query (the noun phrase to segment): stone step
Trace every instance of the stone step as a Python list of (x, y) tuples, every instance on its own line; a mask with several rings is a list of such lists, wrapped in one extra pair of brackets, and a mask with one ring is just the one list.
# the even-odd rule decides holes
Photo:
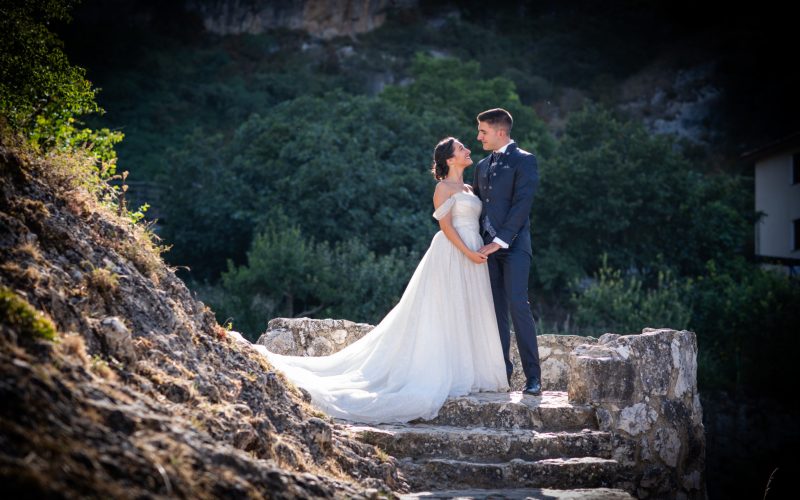
[(497, 499), (520, 500), (524, 499), (545, 500), (634, 500), (632, 496), (624, 490), (607, 488), (589, 488), (585, 489), (484, 489), (429, 491), (399, 495), (400, 500), (413, 500), (422, 499), (426, 500), (477, 499)]
[(399, 465), (410, 486), (415, 490), (431, 489), (436, 490), (451, 488), (547, 488), (566, 489), (612, 487), (620, 465), (614, 460), (595, 457), (575, 457), (570, 458), (527, 461), (516, 459), (503, 463), (480, 463), (449, 459), (429, 459), (418, 461), (407, 459), (399, 461)]
[(485, 462), (500, 462), (515, 459), (532, 460), (589, 456), (611, 458), (612, 446), (610, 433), (585, 429), (578, 432), (567, 432), (545, 433), (522, 429), (465, 428), (419, 424), (408, 425), (351, 426), (350, 430), (354, 433), (357, 439), (379, 447), (394, 457), (466, 459)]
[(564, 431), (573, 431), (598, 428), (594, 409), (590, 406), (573, 404), (568, 401), (567, 393), (560, 391), (544, 391), (541, 396), (526, 395), (521, 392), (495, 393), (479, 393), (448, 399), (440, 410), (437, 418), (423, 423), (434, 425), (445, 425), (461, 427), (517, 428), (551, 432)]

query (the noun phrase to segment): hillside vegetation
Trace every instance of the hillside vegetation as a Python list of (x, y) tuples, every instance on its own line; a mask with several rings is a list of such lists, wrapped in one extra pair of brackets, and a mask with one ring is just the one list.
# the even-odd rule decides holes
[(233, 340), (162, 259), (163, 245), (138, 213), (125, 205), (126, 173), (115, 175), (113, 151), (90, 137), (108, 137), (111, 132), (86, 128), (75, 119), (88, 110), (98, 110), (92, 99), (91, 87), (79, 69), (70, 65), (42, 20), (64, 18), (57, 4), (4, 4), (1, 14), (3, 36), (21, 40), (16, 53), (0, 52), (4, 75), (13, 69), (20, 81), (0, 86), (3, 104), (0, 120), (0, 401), (0, 491), (8, 498), (136, 498), (156, 495), (190, 498), (249, 497), (350, 498), (403, 489), (392, 461), (375, 449), (342, 435), (327, 417), (311, 408), (307, 394), (289, 384), (259, 355)]

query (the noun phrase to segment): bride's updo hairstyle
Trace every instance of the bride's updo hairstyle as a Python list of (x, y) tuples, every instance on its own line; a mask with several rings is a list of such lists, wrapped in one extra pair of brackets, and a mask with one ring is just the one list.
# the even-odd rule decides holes
[(447, 137), (439, 142), (434, 149), (432, 166), (431, 171), (436, 180), (442, 180), (446, 178), (449, 172), (449, 166), (446, 164), (448, 159), (454, 156), (454, 148), (455, 138), (451, 137)]

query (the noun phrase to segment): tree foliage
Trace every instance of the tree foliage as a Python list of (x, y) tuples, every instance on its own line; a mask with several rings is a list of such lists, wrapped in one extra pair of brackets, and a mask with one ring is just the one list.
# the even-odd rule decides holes
[(541, 186), (535, 202), (532, 226), (537, 255), (534, 263), (536, 280), (544, 289), (554, 292), (568, 289), (571, 280), (592, 274), (600, 264), (600, 256), (606, 254), (610, 266), (619, 269), (633, 269), (643, 275), (652, 277), (659, 269), (670, 268), (682, 276), (702, 274), (705, 261), (724, 258), (742, 251), (750, 231), (748, 215), (738, 210), (738, 200), (747, 196), (743, 183), (736, 178), (703, 174), (682, 155), (679, 148), (667, 137), (650, 135), (639, 123), (616, 118), (609, 110), (598, 107), (588, 107), (569, 117), (565, 132), (552, 159), (541, 166)]
[(431, 197), (433, 181), (427, 172), (427, 157), (436, 141), (427, 139), (425, 128), (404, 110), (377, 98), (333, 93), (320, 97), (302, 97), (277, 106), (244, 122), (227, 144), (220, 136), (208, 138), (199, 132), (189, 138), (189, 146), (177, 149), (171, 157), (172, 175), (190, 180), (190, 189), (165, 200), (165, 237), (178, 247), (172, 256), (175, 263), (189, 264), (200, 278), (214, 278), (228, 257), (240, 262), (256, 228), (263, 226), (280, 211), (305, 233), (320, 241), (336, 242), (358, 237), (371, 250), (383, 255), (398, 247), (417, 248), (424, 245), (433, 233)]
[(410, 112), (428, 127), (433, 137), (456, 136), (472, 148), (476, 158), (485, 155), (476, 139), (476, 115), (482, 111), (492, 108), (501, 107), (508, 110), (515, 119), (512, 135), (521, 146), (543, 157), (552, 156), (554, 142), (544, 123), (529, 106), (524, 105), (520, 100), (513, 82), (507, 78), (501, 77), (486, 78), (481, 76), (479, 63), (473, 61), (463, 62), (454, 58), (435, 58), (418, 52), (414, 58), (410, 72), (413, 80), (409, 85), (387, 87), (381, 97)]
[(274, 317), (308, 316), (346, 317), (352, 320), (376, 323), (397, 301), (410, 275), (409, 263), (417, 258), (413, 255), (407, 255), (404, 250), (396, 250), (379, 257), (356, 238), (332, 244), (305, 236), (297, 226), (285, 225), (286, 220), (271, 225), (264, 231), (256, 235), (247, 256), (247, 263), (239, 267), (228, 261), (228, 270), (222, 274), (222, 290), (219, 306), (229, 313), (235, 325), (255, 339), (268, 320)]
[[(358, 96), (339, 91), (292, 99), (250, 116), (236, 130), (230, 139), (198, 129), (170, 153), (169, 170), (162, 180), (183, 179), (186, 187), (164, 199), (165, 239), (175, 244), (170, 257), (174, 263), (191, 267), (195, 278), (215, 280), (229, 257), (241, 264), (255, 230), (280, 211), (304, 232), (319, 241), (334, 243), (356, 238), (378, 255), (386, 255), (398, 248), (420, 251), (426, 247), (436, 227), (431, 218), (433, 180), (428, 172), (433, 146), (444, 136), (462, 133), (469, 142), (475, 134), (475, 114), (491, 106), (505, 106), (513, 112), (524, 146), (552, 150), (552, 140), (535, 114), (521, 104), (510, 81), (499, 78), (485, 81), (478, 79), (475, 64), (419, 56), (413, 72), (414, 82), (402, 87), (391, 87), (379, 96)], [(434, 84), (449, 73), (451, 88)]]
[(596, 335), (608, 332), (624, 334), (636, 334), (646, 327), (684, 329), (688, 326), (691, 316), (691, 280), (678, 280), (668, 271), (659, 271), (654, 287), (646, 287), (641, 277), (635, 274), (625, 275), (620, 269), (612, 269), (608, 264), (606, 256), (603, 256), (602, 265), (595, 275), (593, 282), (584, 290), (573, 295), (575, 306), (575, 321), (578, 331), (585, 334)]
[(694, 313), (690, 324), (692, 329), (697, 332), (699, 348), (698, 361), (699, 377), (707, 388), (783, 396), (791, 387), (791, 378), (786, 378), (785, 369), (794, 363), (792, 350), (788, 348), (794, 340), (800, 320), (800, 287), (796, 280), (782, 272), (758, 267), (740, 257), (733, 257), (725, 261), (709, 261), (706, 265), (706, 272), (696, 280), (692, 295)]
[(113, 174), (114, 145), (122, 139), (122, 134), (104, 129), (95, 131), (81, 127), (78, 118), (83, 115), (102, 112), (95, 99), (97, 91), (85, 77), (85, 69), (71, 65), (63, 51), (63, 45), (59, 39), (47, 26), (52, 23), (69, 21), (69, 14), (74, 2), (67, 0), (10, 0), (0, 5), (0, 113), (14, 129), (26, 135), (32, 145), (46, 150), (53, 149), (71, 150), (82, 147), (89, 150), (105, 165), (97, 172), (109, 176)]

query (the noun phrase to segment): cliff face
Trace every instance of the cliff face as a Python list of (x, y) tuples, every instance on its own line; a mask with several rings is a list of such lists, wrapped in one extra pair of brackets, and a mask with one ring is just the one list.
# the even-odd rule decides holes
[(257, 498), (265, 496), (356, 497), (371, 489), (401, 489), (393, 462), (367, 445), (351, 440), (326, 418), (309, 407), (307, 395), (288, 385), (260, 356), (238, 346), (215, 321), (210, 310), (193, 298), (185, 286), (160, 259), (142, 229), (100, 205), (85, 187), (90, 178), (82, 161), (73, 157), (42, 160), (3, 139), (0, 143), (0, 358), (0, 489), (13, 496), (116, 497), (123, 498), (156, 495), (203, 498), (233, 495)]
[(292, 2), (286, 2), (270, 0), (188, 0), (187, 9), (201, 15), (205, 28), (210, 32), (223, 35), (248, 33), (257, 34), (270, 29), (281, 28), (306, 31), (313, 36), (327, 39), (339, 36), (349, 36), (370, 31), (382, 25), (386, 18), (386, 13), (389, 8), (407, 8), (415, 5), (417, 0), (304, 0)]

